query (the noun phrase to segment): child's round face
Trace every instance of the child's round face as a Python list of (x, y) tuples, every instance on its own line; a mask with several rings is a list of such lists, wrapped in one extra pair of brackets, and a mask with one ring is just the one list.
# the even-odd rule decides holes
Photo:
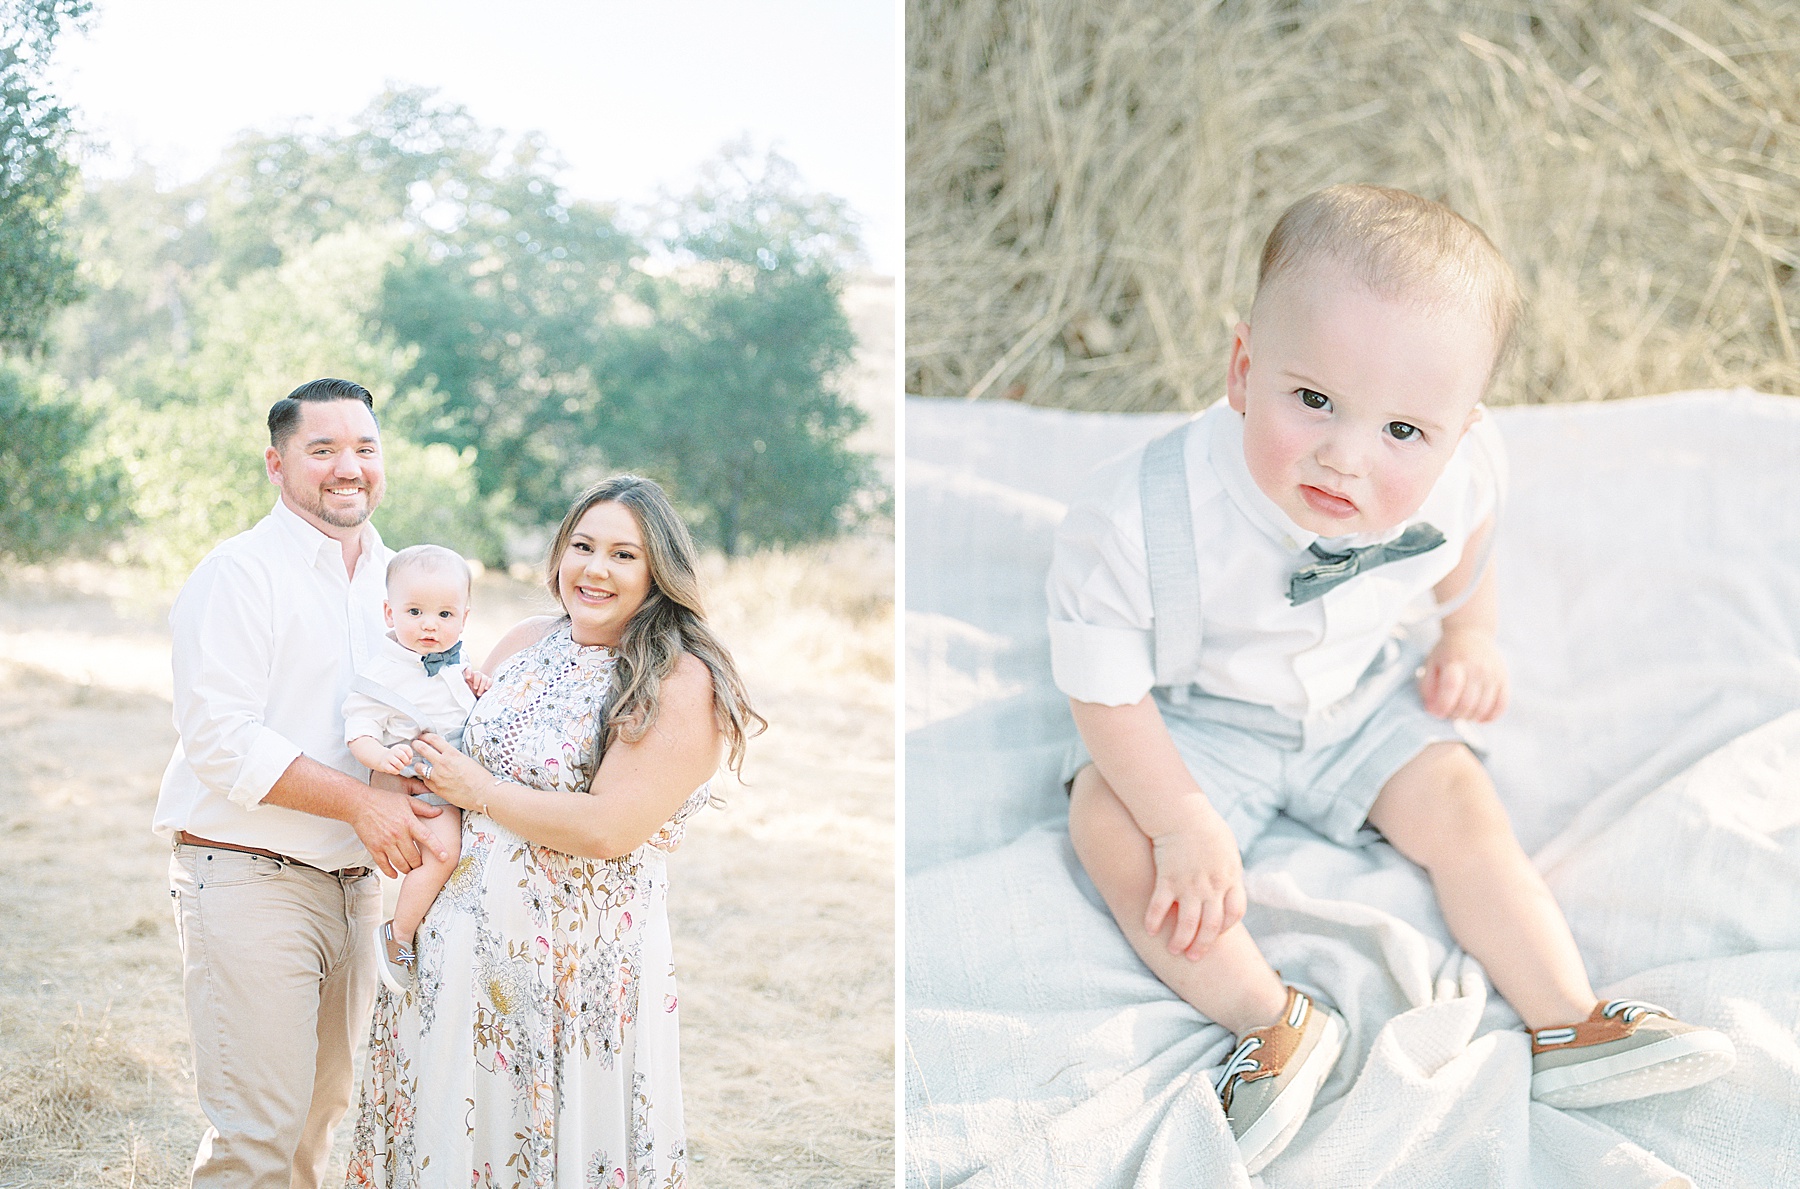
[(458, 641), (465, 627), (469, 606), (466, 584), (460, 576), (413, 569), (396, 574), (389, 587), (383, 613), (398, 642), (413, 652), (423, 654), (445, 650)]
[(1227, 399), (1244, 417), (1244, 448), (1248, 468), (1258, 487), (1300, 527), (1324, 537), (1387, 532), (1418, 511), (1474, 420), (1497, 351), (1492, 332), (1481, 317), (1461, 307), (1426, 308), (1378, 296), (1335, 264), (1324, 262), (1278, 282), (1255, 311), (1255, 328), (1240, 323), (1233, 341)]

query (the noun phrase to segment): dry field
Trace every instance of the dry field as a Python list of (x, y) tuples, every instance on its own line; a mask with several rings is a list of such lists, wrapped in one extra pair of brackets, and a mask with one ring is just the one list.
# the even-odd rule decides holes
[(1779, 394), (1800, 392), (1800, 14), (1791, 0), (1253, 0), (1225, 3), (908, 0), (906, 391), (1099, 410), (1198, 409), (1219, 394), (1231, 327), (1249, 308), (1262, 241), (1283, 208), (1324, 185), (1357, 180), (1398, 186), (1445, 201), (1483, 226), (1520, 273), (1528, 302), (1517, 353), (1495, 383), (1495, 403), (1589, 400), (1741, 383)]
[[(736, 652), (771, 730), (751, 747), (747, 786), (725, 784), (726, 810), (702, 813), (671, 865), (673, 928), (683, 987), (683, 1075), (694, 1183), (704, 1189), (891, 1185), (893, 1176), (893, 558), (890, 538), (861, 536), (814, 550), (711, 563), (712, 616)], [(203, 1122), (194, 1097), (167, 880), (167, 851), (147, 829), (161, 772), (172, 749), (165, 614), (171, 594), (133, 573), (86, 564), (0, 575), (0, 977), (0, 1189), (182, 1186)], [(543, 608), (533, 585), (493, 574), (480, 580), (469, 638), (478, 657), (516, 618)]]

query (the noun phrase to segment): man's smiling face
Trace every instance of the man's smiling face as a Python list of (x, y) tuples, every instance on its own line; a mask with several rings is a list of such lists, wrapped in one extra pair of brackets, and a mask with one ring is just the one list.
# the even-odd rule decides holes
[(386, 487), (378, 429), (370, 411), (359, 399), (303, 402), (296, 429), (279, 450), (272, 446), (265, 453), (268, 478), (280, 488), (284, 504), (326, 534), (342, 540), (364, 523), (380, 503)]

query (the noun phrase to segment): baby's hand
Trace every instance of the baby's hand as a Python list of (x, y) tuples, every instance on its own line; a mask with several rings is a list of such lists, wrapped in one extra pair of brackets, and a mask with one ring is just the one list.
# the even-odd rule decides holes
[(465, 672), (465, 679), (472, 693), (478, 698), (484, 695), (492, 687), (492, 678), (472, 667), (466, 667)]
[(1427, 659), (1419, 675), (1420, 696), (1428, 712), (1440, 718), (1487, 722), (1498, 718), (1507, 706), (1508, 681), (1505, 664), (1491, 632), (1484, 629), (1447, 629)]
[(412, 751), (403, 743), (392, 747), (378, 749), (379, 753), (375, 758), (377, 762), (368, 765), (372, 771), (382, 772), (392, 775), (400, 775), (412, 758)]
[(1160, 933), (1173, 908), (1173, 926), (1167, 943), (1170, 952), (1198, 961), (1224, 932), (1242, 920), (1245, 907), (1241, 857), (1234, 837), (1215, 813), (1193, 815), (1191, 820), (1152, 839), (1156, 882), (1146, 911), (1145, 928), (1153, 936)]

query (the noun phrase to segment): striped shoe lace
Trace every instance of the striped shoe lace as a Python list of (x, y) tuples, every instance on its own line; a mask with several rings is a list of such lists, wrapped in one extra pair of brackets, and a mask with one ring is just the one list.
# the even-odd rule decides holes
[(1624, 1023), (1633, 1024), (1644, 1015), (1653, 1014), (1670, 1018), (1674, 1018), (1670, 1012), (1656, 1005), (1644, 1001), (1627, 999), (1619, 999), (1607, 1002), (1602, 1009), (1602, 1016), (1609, 1018), (1620, 1015)]
[(1251, 1035), (1242, 1041), (1216, 1077), (1215, 1089), (1225, 1107), (1229, 1108), (1234, 1080), (1240, 1075), (1256, 1072), (1261, 1069), (1261, 1063), (1251, 1055), (1263, 1046), (1263, 1038)]

